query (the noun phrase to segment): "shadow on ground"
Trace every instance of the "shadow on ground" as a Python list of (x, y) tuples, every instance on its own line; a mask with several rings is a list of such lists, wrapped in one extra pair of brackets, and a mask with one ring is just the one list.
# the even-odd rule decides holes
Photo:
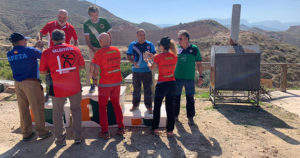
[(294, 127), (289, 126), (286, 122), (275, 116), (262, 108), (258, 106), (235, 105), (233, 104), (217, 104), (215, 108), (229, 120), (234, 124), (239, 125), (256, 126), (264, 128), (264, 129), (280, 138), (286, 142), (290, 144), (297, 145), (299, 145), (300, 143), (299, 141), (275, 129), (275, 128), (294, 129)]

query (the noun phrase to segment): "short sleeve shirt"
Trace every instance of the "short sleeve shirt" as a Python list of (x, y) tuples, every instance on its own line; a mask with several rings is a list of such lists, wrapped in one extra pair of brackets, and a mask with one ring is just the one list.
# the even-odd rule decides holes
[(39, 70), (38, 63), (37, 59), (40, 59), (41, 55), (42, 52), (32, 47), (15, 46), (12, 50), (7, 53), (7, 58), (12, 70), (14, 80), (18, 81), (22, 81), (29, 78), (35, 79), (39, 79), (40, 78), (39, 74)]
[(158, 78), (158, 82), (175, 81), (175, 78), (174, 73), (177, 61), (177, 56), (169, 52), (167, 53), (163, 53), (156, 55), (155, 54), (154, 60), (154, 64), (155, 62), (158, 66), (159, 75)]
[(198, 62), (202, 61), (202, 57), (201, 56), (200, 51), (196, 45), (191, 44), (187, 49), (179, 48), (178, 53), (178, 59), (175, 72), (175, 78), (180, 79), (190, 80), (194, 80), (195, 78), (195, 70), (196, 62)]
[(50, 71), (51, 76), (53, 81), (53, 87), (50, 87), (53, 91), (49, 94), (56, 97), (66, 97), (74, 95), (81, 90), (81, 86), (79, 68), (85, 65), (84, 60), (79, 49), (77, 47), (67, 44), (62, 44), (60, 45), (54, 46), (45, 50), (42, 55), (40, 63), (40, 71)]
[(100, 75), (99, 86), (102, 87), (111, 87), (116, 86), (121, 84), (122, 80), (120, 65), (121, 59), (119, 48), (111, 46), (110, 47), (102, 48), (100, 49), (96, 52), (92, 61), (93, 64), (95, 64), (100, 67)]
[(155, 54), (156, 53), (154, 45), (150, 41), (146, 41), (142, 44), (141, 44), (137, 41), (135, 41), (131, 43), (128, 48), (127, 55), (133, 55), (134, 57), (134, 61), (138, 63), (136, 64), (140, 67), (136, 68), (133, 64), (132, 67), (132, 71), (135, 72), (150, 72), (150, 70), (147, 65), (143, 58), (143, 54), (147, 51), (148, 51), (153, 54)]
[(56, 29), (63, 30), (65, 33), (65, 43), (70, 44), (72, 37), (76, 42), (78, 39), (74, 26), (69, 23), (66, 23), (66, 25), (62, 27), (59, 25), (57, 21), (52, 21), (48, 23), (39, 31), (44, 35), (46, 35), (48, 34), (50, 38), (48, 42), (50, 43), (49, 47), (52, 47), (54, 45), (52, 39), (52, 32)]
[(90, 19), (86, 21), (83, 25), (84, 33), (84, 35), (88, 35), (92, 46), (97, 48), (101, 48), (100, 43), (99, 45), (98, 37), (101, 33), (110, 31), (111, 30), (111, 26), (106, 19), (100, 17), (98, 23), (93, 23)]

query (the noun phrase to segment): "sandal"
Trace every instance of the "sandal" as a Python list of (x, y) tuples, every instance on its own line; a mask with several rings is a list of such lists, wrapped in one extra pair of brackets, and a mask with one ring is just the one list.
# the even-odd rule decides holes
[(125, 129), (123, 128), (119, 128), (117, 131), (117, 135), (119, 135), (123, 136), (125, 133)]
[(167, 137), (170, 137), (168, 138), (173, 137), (174, 137), (174, 135), (173, 131), (169, 131), (168, 133), (167, 131)]
[(159, 136), (159, 130), (158, 129), (154, 129), (153, 131), (152, 129), (152, 134), (156, 136)]

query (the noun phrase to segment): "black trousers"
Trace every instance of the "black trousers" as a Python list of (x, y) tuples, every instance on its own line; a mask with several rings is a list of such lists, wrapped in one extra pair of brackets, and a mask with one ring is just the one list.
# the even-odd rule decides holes
[(174, 104), (174, 100), (176, 93), (175, 88), (176, 90), (176, 86), (175, 81), (171, 81), (167, 82), (159, 83), (156, 85), (155, 94), (154, 106), (153, 119), (152, 130), (154, 130), (158, 128), (160, 120), (160, 114), (162, 102), (164, 98), (166, 98), (165, 102), (166, 104), (167, 122), (167, 132), (172, 131), (173, 131), (174, 127), (174, 107), (173, 109)]
[(148, 108), (152, 108), (152, 87), (151, 89), (152, 83), (152, 72), (133, 72), (133, 89), (134, 87), (133, 94), (133, 105), (134, 107), (138, 107), (140, 103), (141, 97), (141, 84), (143, 84), (144, 92), (144, 102), (146, 107)]

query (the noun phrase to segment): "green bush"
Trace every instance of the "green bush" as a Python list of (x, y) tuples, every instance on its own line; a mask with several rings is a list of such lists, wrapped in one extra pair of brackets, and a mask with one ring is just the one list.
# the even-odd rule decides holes
[(121, 63), (121, 72), (123, 80), (130, 74), (132, 73), (132, 68), (131, 70), (132, 66), (131, 68), (131, 63)]
[(3, 79), (9, 80), (13, 80), (13, 77), (11, 69), (9, 64), (8, 61), (0, 61), (0, 78)]

